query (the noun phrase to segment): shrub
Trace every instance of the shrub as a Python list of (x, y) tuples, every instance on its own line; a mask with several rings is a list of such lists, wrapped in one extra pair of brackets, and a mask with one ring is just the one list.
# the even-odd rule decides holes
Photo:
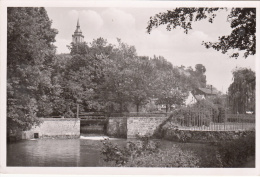
[(102, 159), (106, 162), (111, 162), (115, 164), (115, 166), (123, 166), (130, 160), (128, 159), (133, 159), (141, 155), (149, 155), (158, 152), (159, 147), (158, 143), (156, 143), (152, 141), (150, 141), (149, 137), (137, 137), (138, 139), (134, 142), (127, 142), (126, 146), (120, 147), (119, 146), (115, 144), (115, 145), (110, 142), (107, 140), (102, 141), (103, 145), (103, 147), (101, 153), (102, 154), (104, 158)]
[(194, 155), (196, 156), (199, 161), (198, 164), (198, 166), (204, 168), (215, 167), (221, 167), (221, 161), (216, 152), (217, 147), (213, 145), (205, 143), (206, 144), (196, 143), (179, 143), (178, 145), (180, 149), (185, 152), (186, 150), (190, 151), (192, 150)]
[(189, 107), (183, 107), (179, 109), (174, 111), (170, 117), (171, 117), (171, 121), (173, 121), (181, 126), (188, 126), (186, 127), (195, 126), (209, 126), (210, 122), (211, 122), (216, 119), (219, 115), (219, 111), (217, 107), (212, 103), (206, 100), (203, 100)]
[(246, 162), (248, 157), (256, 155), (255, 154), (255, 134), (254, 132), (246, 136), (241, 137), (237, 139), (229, 141), (225, 141), (217, 143), (218, 151), (218, 153), (221, 159), (222, 165), (224, 167), (238, 167), (242, 164)]
[(101, 143), (103, 143), (103, 147), (101, 153), (103, 156), (103, 160), (106, 162), (111, 162), (115, 163), (115, 166), (120, 166), (124, 165), (127, 161), (128, 160), (129, 152), (124, 148), (121, 149), (121, 148), (117, 146), (119, 145), (115, 145), (108, 141), (109, 140), (105, 140)]
[(147, 137), (139, 137), (137, 141), (133, 142), (127, 142), (126, 146), (120, 147), (111, 143), (107, 140), (103, 141), (103, 147), (101, 153), (103, 156), (103, 160), (109, 163), (105, 165), (113, 166), (136, 167), (198, 167), (199, 160), (190, 151), (184, 152), (179, 148), (177, 146), (173, 146), (171, 149), (163, 150), (159, 148), (158, 143), (152, 141)]
[(125, 165), (125, 166), (130, 167), (198, 167), (199, 159), (195, 157), (193, 153), (190, 151), (184, 152), (179, 148), (176, 146), (174, 146), (170, 149), (164, 150), (158, 149), (160, 150), (156, 153), (146, 154), (141, 154), (141, 155), (134, 158), (131, 158)]

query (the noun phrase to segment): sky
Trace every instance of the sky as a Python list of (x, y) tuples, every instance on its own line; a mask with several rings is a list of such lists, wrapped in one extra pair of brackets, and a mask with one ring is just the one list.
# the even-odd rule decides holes
[(241, 56), (237, 59), (231, 58), (226, 54), (211, 49), (207, 49), (202, 45), (202, 41), (206, 41), (216, 42), (219, 36), (228, 35), (231, 31), (230, 24), (227, 20), (228, 11), (222, 11), (218, 12), (214, 22), (210, 23), (206, 20), (193, 23), (192, 29), (187, 35), (180, 29), (176, 29), (171, 31), (167, 31), (165, 26), (160, 26), (152, 30), (151, 34), (146, 33), (146, 29), (150, 17), (160, 12), (164, 12), (173, 8), (149, 8), (137, 7), (133, 8), (121, 7), (117, 8), (107, 7), (80, 7), (82, 8), (74, 7), (48, 7), (46, 9), (49, 17), (52, 21), (52, 27), (59, 31), (54, 44), (57, 48), (57, 53), (70, 53), (66, 46), (71, 43), (73, 34), (76, 28), (77, 20), (79, 18), (80, 27), (84, 36), (84, 41), (88, 43), (100, 37), (107, 39), (108, 43), (116, 44), (117, 38), (120, 38), (124, 43), (135, 46), (138, 55), (151, 57), (155, 56), (162, 56), (169, 61), (175, 66), (195, 67), (196, 64), (203, 64), (206, 68), (207, 84), (212, 85), (225, 94), (229, 86), (232, 82), (232, 71), (237, 67), (245, 67), (250, 68), (255, 72), (255, 56), (250, 56), (246, 59)]

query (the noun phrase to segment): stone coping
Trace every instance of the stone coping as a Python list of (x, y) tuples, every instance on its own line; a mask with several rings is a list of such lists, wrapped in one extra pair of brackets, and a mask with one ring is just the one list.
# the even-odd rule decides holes
[(122, 119), (133, 118), (140, 119), (144, 119), (149, 118), (147, 119), (152, 118), (160, 118), (164, 119), (169, 117), (155, 116), (149, 116), (151, 117), (147, 116), (148, 117), (142, 116), (122, 116), (120, 117), (107, 117), (110, 119)]
[(47, 121), (80, 121), (80, 118), (39, 118), (40, 120)]

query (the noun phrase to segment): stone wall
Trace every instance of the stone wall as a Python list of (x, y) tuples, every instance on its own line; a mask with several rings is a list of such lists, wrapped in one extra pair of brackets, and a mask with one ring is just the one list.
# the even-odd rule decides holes
[(107, 135), (112, 136), (110, 137), (115, 137), (126, 138), (127, 136), (127, 117), (111, 117), (108, 119), (106, 131)]
[(134, 138), (137, 136), (135, 135), (147, 136), (151, 136), (153, 135), (155, 131), (158, 127), (167, 117), (128, 117), (127, 120), (127, 138)]
[(30, 139), (34, 138), (35, 134), (38, 135), (39, 138), (50, 137), (69, 138), (78, 138), (80, 135), (80, 120), (75, 118), (41, 118), (39, 119), (43, 122), (38, 126), (33, 128), (29, 131), (23, 131), (21, 134), (21, 138), (24, 139)]

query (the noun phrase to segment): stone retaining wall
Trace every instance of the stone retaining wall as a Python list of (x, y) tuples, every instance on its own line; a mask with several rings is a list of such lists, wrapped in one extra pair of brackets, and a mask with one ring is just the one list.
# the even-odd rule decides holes
[(38, 135), (39, 138), (50, 137), (69, 138), (78, 138), (80, 135), (80, 119), (72, 118), (41, 118), (39, 119), (43, 122), (38, 126), (33, 128), (29, 131), (23, 131), (21, 134), (21, 139), (30, 139), (34, 138), (35, 134), (39, 134)]
[(168, 118), (166, 117), (128, 117), (127, 120), (127, 138), (134, 138), (137, 136), (135, 135), (146, 136), (151, 136), (153, 135), (155, 131), (162, 122)]

